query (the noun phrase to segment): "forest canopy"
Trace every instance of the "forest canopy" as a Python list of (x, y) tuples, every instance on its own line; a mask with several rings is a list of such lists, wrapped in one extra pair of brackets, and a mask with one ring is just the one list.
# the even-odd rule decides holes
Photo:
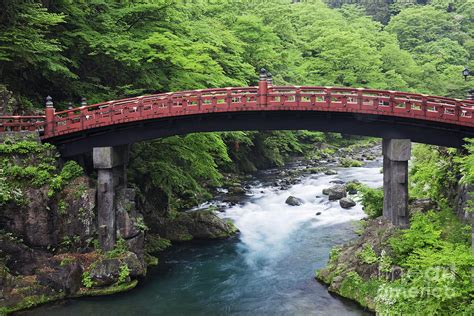
[(468, 0), (442, 0), (424, 1), (422, 6), (415, 2), (387, 1), (392, 9), (386, 18), (375, 20), (365, 15), (370, 1), (356, 1), (359, 5), (347, 5), (345, 0), (327, 2), (338, 9), (332, 9), (320, 0), (306, 1), (261, 1), (255, 0), (203, 1), (139, 0), (108, 1), (104, 0), (74, 1), (5, 0), (0, 3), (0, 85), (13, 92), (23, 105), (42, 107), (45, 95), (52, 95), (57, 107), (61, 108), (84, 97), (93, 102), (149, 93), (209, 87), (254, 85), (257, 79), (257, 70), (264, 66), (273, 73), (277, 84), (357, 86), (419, 92), (454, 97), (464, 97), (467, 86), (460, 74), (464, 66), (474, 67), (473, 20), (474, 4)]

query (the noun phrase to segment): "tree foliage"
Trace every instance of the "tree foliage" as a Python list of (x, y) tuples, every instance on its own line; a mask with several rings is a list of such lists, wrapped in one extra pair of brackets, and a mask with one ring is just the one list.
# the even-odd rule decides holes
[(158, 188), (171, 198), (172, 207), (179, 208), (186, 206), (189, 201), (196, 203), (201, 202), (207, 197), (205, 186), (220, 186), (222, 177), (218, 169), (219, 165), (230, 162), (226, 146), (217, 133), (207, 133), (205, 134), (191, 134), (183, 137), (177, 136), (149, 142), (139, 143), (134, 146), (132, 161), (130, 168), (133, 182), (140, 184), (140, 189), (145, 196), (153, 196), (153, 192)]

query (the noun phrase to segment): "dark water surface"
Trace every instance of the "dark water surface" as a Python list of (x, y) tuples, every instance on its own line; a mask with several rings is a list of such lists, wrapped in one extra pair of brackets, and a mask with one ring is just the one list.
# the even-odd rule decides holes
[[(341, 169), (336, 176), (309, 176), (287, 190), (277, 190), (265, 184), (255, 184), (245, 205), (229, 207), (222, 216), (233, 220), (241, 231), (240, 235), (229, 240), (213, 242), (200, 242), (178, 245), (160, 255), (159, 267), (150, 270), (148, 275), (138, 287), (130, 292), (108, 297), (75, 299), (21, 313), (21, 315), (82, 315), (276, 315), (367, 315), (359, 306), (327, 293), (326, 287), (314, 280), (315, 270), (327, 264), (330, 248), (354, 237), (353, 221), (364, 217), (360, 205), (348, 211), (341, 209), (337, 202), (329, 202), (320, 192), (333, 180), (346, 180), (357, 179), (371, 186), (380, 186), (382, 181), (378, 162), (371, 167)], [(300, 197), (306, 202), (298, 207), (287, 206), (284, 202), (289, 195)], [(315, 212), (321, 212), (321, 216), (316, 216)]]

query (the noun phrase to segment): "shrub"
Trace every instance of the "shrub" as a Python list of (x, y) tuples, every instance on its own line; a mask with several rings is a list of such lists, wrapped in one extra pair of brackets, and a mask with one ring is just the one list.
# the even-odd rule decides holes
[(383, 211), (383, 202), (384, 194), (383, 189), (374, 189), (360, 184), (359, 189), (359, 193), (358, 200), (362, 203), (364, 212), (371, 218), (376, 218), (382, 215)]
[(399, 236), (392, 237), (389, 242), (397, 258), (401, 261), (403, 261), (405, 257), (416, 249), (436, 247), (440, 241), (440, 238), (442, 230), (438, 219), (435, 213), (430, 212), (427, 214), (417, 213), (413, 215), (410, 226), (410, 229), (403, 230)]
[(361, 167), (365, 164), (361, 161), (355, 160), (351, 158), (341, 158), (340, 162), (341, 166), (348, 168), (349, 167)]
[(107, 252), (107, 256), (110, 258), (117, 258), (121, 256), (127, 252), (128, 251), (128, 247), (125, 240), (122, 238), (117, 239), (117, 240), (113, 250)]
[(71, 160), (66, 163), (59, 174), (56, 176), (51, 178), (50, 183), (50, 188), (48, 194), (50, 196), (54, 195), (55, 193), (60, 191), (67, 183), (76, 178), (84, 174), (84, 172), (81, 166), (74, 161)]
[(384, 249), (383, 249), (379, 258), (379, 271), (385, 273), (387, 273), (391, 271), (392, 265), (392, 260), (391, 258)]
[(361, 259), (362, 262), (368, 264), (373, 264), (377, 262), (379, 260), (378, 259), (377, 255), (370, 244), (366, 243), (367, 244), (364, 244), (362, 251), (357, 254), (358, 258)]
[(128, 279), (130, 274), (130, 270), (127, 264), (125, 262), (124, 264), (120, 266), (119, 276), (118, 281), (118, 283), (124, 283)]
[(143, 217), (137, 217), (134, 222), (134, 225), (139, 231), (144, 232), (148, 230), (149, 229), (146, 225), (144, 221)]
[(451, 221), (459, 221), (454, 217), (446, 217), (447, 210), (440, 212), (417, 213), (412, 217), (410, 228), (402, 231), (399, 236), (392, 237), (389, 241), (395, 255), (395, 263), (405, 269), (400, 279), (386, 284), (380, 289), (377, 298), (377, 311), (382, 314), (392, 313), (399, 314), (448, 315), (469, 315), (473, 308), (471, 300), (474, 293), (474, 288), (471, 278), (471, 268), (474, 264), (474, 257), (468, 242), (463, 242), (463, 238), (454, 240), (444, 235), (450, 232), (453, 226)]
[(73, 161), (68, 161), (64, 166), (60, 172), (56, 166), (58, 155), (54, 146), (47, 144), (42, 144), (35, 141), (6, 142), (0, 145), (0, 184), (0, 205), (12, 202), (21, 203), (22, 189), (28, 187), (32, 187), (39, 188), (46, 185), (51, 186), (47, 195), (52, 196), (61, 189), (70, 181), (83, 174), (82, 167)]
[(3, 169), (0, 169), (0, 206), (4, 205), (10, 202), (14, 202), (17, 204), (21, 204), (23, 201), (23, 192), (18, 188), (13, 187), (8, 181), (6, 177), (5, 177), (3, 173)]
[(92, 288), (94, 285), (94, 283), (91, 277), (90, 272), (86, 271), (82, 273), (82, 284), (87, 288)]

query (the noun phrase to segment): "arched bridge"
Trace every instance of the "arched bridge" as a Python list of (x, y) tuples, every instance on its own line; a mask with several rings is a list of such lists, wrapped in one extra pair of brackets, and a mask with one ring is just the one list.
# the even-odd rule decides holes
[(125, 145), (144, 140), (180, 134), (209, 131), (301, 129), (336, 132), (379, 137), (383, 138), (384, 170), (384, 216), (396, 225), (408, 225), (408, 163), (411, 153), (411, 141), (454, 147), (462, 146), (464, 137), (474, 137), (474, 101), (392, 91), (360, 88), (346, 88), (299, 86), (274, 86), (263, 71), (257, 87), (224, 88), (174, 92), (117, 100), (56, 112), (49, 97), (44, 116), (18, 116), (0, 117), (0, 132), (39, 131), (43, 141), (57, 145), (63, 156), (68, 157), (93, 151), (94, 166), (98, 171), (98, 212), (99, 238), (102, 248), (106, 250), (112, 249), (115, 243), (115, 188), (119, 185), (127, 185), (117, 176), (126, 164), (127, 150)]
[(257, 87), (240, 87), (209, 89), (157, 94), (107, 102), (56, 112), (49, 99), (44, 116), (0, 117), (0, 131), (40, 130), (43, 140), (57, 145), (63, 156), (71, 156), (91, 151), (93, 147), (117, 146), (155, 138), (187, 133), (208, 131), (304, 129), (389, 138), (410, 139), (417, 142), (454, 147), (461, 147), (464, 137), (474, 137), (474, 101), (402, 92), (370, 89), (303, 86), (273, 86), (263, 74)]

